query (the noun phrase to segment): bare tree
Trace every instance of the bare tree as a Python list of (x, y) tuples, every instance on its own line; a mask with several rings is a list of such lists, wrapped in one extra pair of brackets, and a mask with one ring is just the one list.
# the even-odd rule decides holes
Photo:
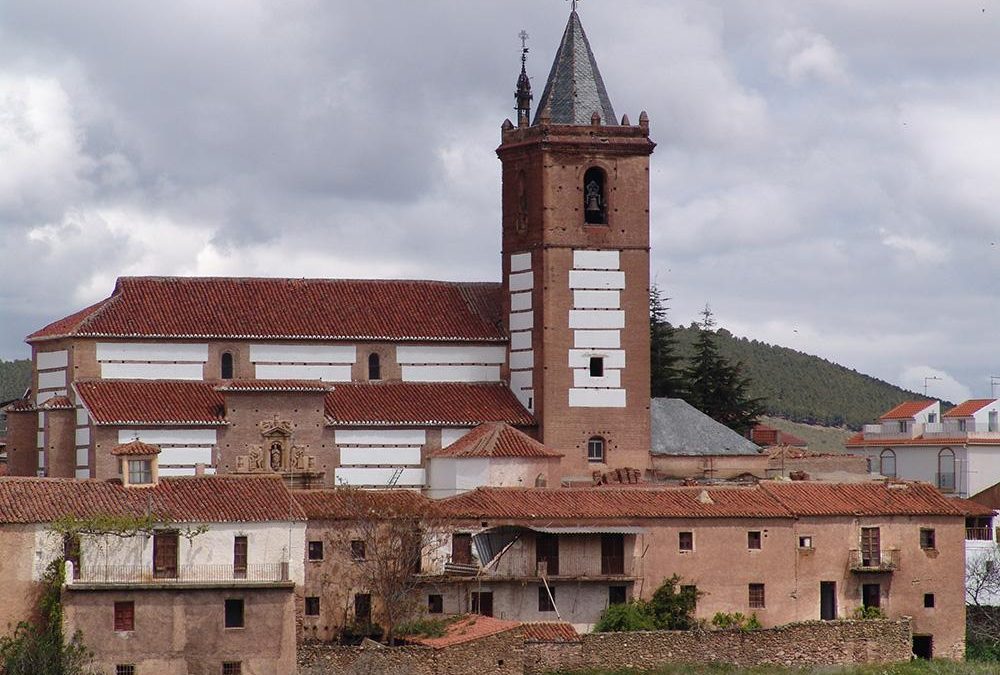
[(968, 617), (967, 621), (968, 641), (995, 650), (1000, 649), (1000, 549), (995, 545), (988, 549), (967, 556), (966, 567), (966, 597)]

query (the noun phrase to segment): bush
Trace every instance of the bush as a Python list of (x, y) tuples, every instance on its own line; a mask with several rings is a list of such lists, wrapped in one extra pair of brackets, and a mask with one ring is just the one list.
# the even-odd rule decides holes
[(621, 604), (611, 605), (604, 611), (594, 629), (595, 632), (612, 632), (651, 631), (657, 629), (656, 620), (647, 602), (636, 600)]
[(694, 615), (698, 594), (694, 587), (685, 587), (677, 591), (682, 578), (675, 574), (663, 582), (649, 601), (634, 600), (624, 604), (608, 606), (595, 627), (595, 631), (602, 632), (636, 631), (641, 630), (691, 630), (697, 625)]
[(406, 622), (397, 627), (396, 634), (403, 637), (424, 637), (431, 638), (444, 636), (446, 630), (448, 626), (456, 621), (459, 617), (435, 618), (424, 616), (423, 617)]
[(742, 631), (747, 631), (759, 629), (762, 627), (755, 613), (749, 616), (745, 615), (740, 612), (728, 613), (718, 612), (713, 617), (711, 621), (712, 626), (722, 630), (735, 629)]
[(872, 606), (860, 606), (855, 609), (852, 615), (854, 619), (861, 620), (884, 620), (886, 617), (881, 608)]

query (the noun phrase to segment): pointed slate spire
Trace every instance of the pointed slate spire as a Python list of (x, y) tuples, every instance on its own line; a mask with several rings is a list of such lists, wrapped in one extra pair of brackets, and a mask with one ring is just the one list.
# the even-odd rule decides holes
[(590, 125), (594, 113), (599, 114), (601, 123), (605, 125), (616, 125), (616, 117), (588, 40), (576, 11), (572, 10), (564, 34), (537, 109), (534, 124), (538, 124), (543, 117), (548, 117), (551, 124)]

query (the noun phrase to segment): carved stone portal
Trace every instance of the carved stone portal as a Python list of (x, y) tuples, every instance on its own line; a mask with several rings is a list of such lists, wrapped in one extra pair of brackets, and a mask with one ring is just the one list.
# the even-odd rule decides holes
[(262, 439), (261, 445), (247, 445), (247, 454), (237, 456), (237, 473), (273, 473), (310, 472), (315, 470), (315, 457), (306, 454), (306, 446), (293, 444), (293, 424), (274, 415), (273, 419), (261, 421), (258, 425)]

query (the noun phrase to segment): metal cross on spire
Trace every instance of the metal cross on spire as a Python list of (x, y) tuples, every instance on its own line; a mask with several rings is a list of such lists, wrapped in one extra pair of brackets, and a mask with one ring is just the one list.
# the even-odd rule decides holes
[(522, 29), (518, 35), (522, 43), (522, 50), (527, 51), (526, 43), (530, 36), (526, 31)]
[(570, 0), (571, 4), (572, 11), (576, 13), (578, 2), (578, 0)]

